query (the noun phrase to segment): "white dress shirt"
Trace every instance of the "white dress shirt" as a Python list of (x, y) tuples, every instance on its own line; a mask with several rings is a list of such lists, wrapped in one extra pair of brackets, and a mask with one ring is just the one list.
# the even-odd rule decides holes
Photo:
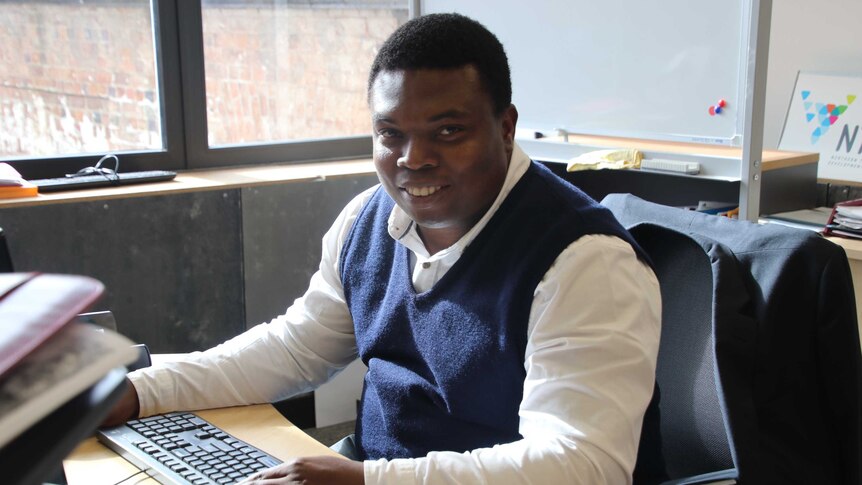
[[(521, 440), (463, 453), (433, 452), (422, 458), (366, 461), (364, 465), (365, 484), (447, 483), (538, 484), (631, 484), (644, 410), (652, 396), (660, 330), (661, 305), (658, 283), (652, 271), (638, 259), (630, 245), (613, 236), (586, 235), (569, 245), (557, 258), (535, 291), (529, 319), (523, 396), (519, 410)], [(142, 416), (177, 410), (189, 410), (277, 401), (318, 386), (357, 358), (357, 347), (338, 269), (341, 247), (359, 211), (377, 187), (359, 194), (345, 207), (323, 239), (323, 252), (319, 269), (312, 277), (308, 291), (283, 314), (207, 351), (188, 354), (184, 359), (129, 374), (139, 396)], [(389, 234), (412, 251), (414, 289), (421, 293), (431, 288), (450, 269), (485, 225), (529, 166), (530, 159), (516, 145), (501, 193), (484, 217), (453, 246), (429, 256), (411, 219), (396, 205), (389, 218)]]

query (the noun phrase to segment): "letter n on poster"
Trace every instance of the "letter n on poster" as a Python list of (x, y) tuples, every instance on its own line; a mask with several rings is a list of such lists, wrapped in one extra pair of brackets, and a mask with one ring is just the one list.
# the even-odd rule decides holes
[(818, 179), (822, 182), (851, 182), (862, 183), (862, 99), (856, 99), (862, 92), (862, 76), (848, 76), (799, 72), (778, 149), (792, 151), (815, 152), (820, 154), (818, 166)]

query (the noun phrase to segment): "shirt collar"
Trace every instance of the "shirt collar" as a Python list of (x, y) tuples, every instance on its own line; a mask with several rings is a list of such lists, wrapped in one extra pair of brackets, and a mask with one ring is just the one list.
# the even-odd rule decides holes
[[(511, 190), (517, 183), (529, 167), (531, 160), (515, 142), (505, 180), (502, 187), (493, 204), (480, 220), (460, 239), (452, 246), (430, 257), (430, 259), (441, 259), (455, 252), (459, 254), (464, 250), (487, 224), (490, 219), (496, 212)], [(416, 224), (399, 206), (395, 205), (388, 219), (388, 231), (391, 237), (418, 255), (424, 258), (429, 258), (428, 253), (416, 229)]]

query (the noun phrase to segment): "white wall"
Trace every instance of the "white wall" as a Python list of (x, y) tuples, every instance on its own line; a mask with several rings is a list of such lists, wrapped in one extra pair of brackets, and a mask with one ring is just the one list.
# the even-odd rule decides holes
[(764, 148), (777, 148), (786, 114), (792, 95), (797, 71), (831, 72), (862, 75), (862, 0), (773, 0), (773, 9), (770, 40), (764, 134)]

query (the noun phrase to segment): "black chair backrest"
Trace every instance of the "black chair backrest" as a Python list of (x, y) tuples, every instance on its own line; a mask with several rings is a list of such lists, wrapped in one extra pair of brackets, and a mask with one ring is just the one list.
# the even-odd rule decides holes
[[(700, 246), (709, 259), (713, 275), (713, 330), (718, 393), (724, 412), (737, 480), (741, 483), (862, 483), (862, 366), (852, 277), (845, 252), (839, 247), (812, 232), (770, 224), (757, 224), (663, 206), (622, 194), (610, 194), (602, 201), (625, 227), (632, 228), (647, 222), (685, 234)], [(675, 304), (678, 295), (665, 295), (665, 304)], [(664, 246), (655, 250), (677, 254)], [(666, 459), (674, 460), (674, 454), (666, 453)], [(717, 431), (711, 435), (721, 440)]]
[(657, 380), (661, 395), (660, 406), (661, 438), (666, 470), (671, 479), (696, 475), (734, 468), (733, 460), (716, 382), (713, 329), (713, 273), (709, 258), (699, 243), (684, 234), (652, 224), (642, 224), (631, 229), (632, 235), (651, 258), (660, 285), (662, 300), (662, 330), (657, 366)]
[(13, 272), (14, 270), (10, 254), (8, 248), (3, 230), (0, 227), (0, 272)]

